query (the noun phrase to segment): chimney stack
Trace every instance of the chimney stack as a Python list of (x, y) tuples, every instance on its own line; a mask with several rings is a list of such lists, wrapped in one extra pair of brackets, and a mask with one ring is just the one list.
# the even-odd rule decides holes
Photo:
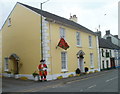
[(109, 35), (110, 34), (110, 30), (106, 30), (106, 35)]
[(101, 38), (101, 31), (96, 31), (98, 32), (94, 32), (97, 34), (98, 38)]
[(77, 19), (76, 15), (73, 15), (72, 17), (71, 15), (69, 19), (72, 21), (76, 22), (77, 24)]

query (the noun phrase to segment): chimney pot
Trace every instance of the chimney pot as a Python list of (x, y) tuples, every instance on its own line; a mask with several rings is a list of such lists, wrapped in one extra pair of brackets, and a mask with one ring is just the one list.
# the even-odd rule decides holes
[(77, 23), (77, 16), (75, 15), (72, 16), (71, 15), (69, 19)]

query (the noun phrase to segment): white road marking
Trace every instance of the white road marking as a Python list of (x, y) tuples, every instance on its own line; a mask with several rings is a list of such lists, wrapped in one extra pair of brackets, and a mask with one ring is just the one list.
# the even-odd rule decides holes
[(82, 89), (79, 91), (82, 92), (84, 90)]
[(89, 87), (87, 88), (89, 89), (97, 86), (95, 85), (93, 85)]
[(119, 77), (115, 77), (110, 79), (109, 79), (104, 82), (108, 82), (117, 78)]

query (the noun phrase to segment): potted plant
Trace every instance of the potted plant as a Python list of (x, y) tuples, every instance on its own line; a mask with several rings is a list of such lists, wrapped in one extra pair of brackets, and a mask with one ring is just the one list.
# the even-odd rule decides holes
[(33, 76), (35, 81), (38, 81), (39, 79), (39, 75), (36, 71), (32, 74)]

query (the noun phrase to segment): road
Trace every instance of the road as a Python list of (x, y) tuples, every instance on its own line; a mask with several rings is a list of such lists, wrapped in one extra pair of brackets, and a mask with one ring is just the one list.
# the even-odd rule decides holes
[(41, 91), (44, 92), (118, 92), (118, 74), (116, 70), (113, 71), (109, 72), (108, 72), (104, 74), (99, 75), (87, 78), (81, 80), (77, 80), (69, 82), (67, 82), (67, 83), (63, 85), (63, 84), (56, 86), (51, 87), (53, 88), (48, 88)]
[(115, 70), (110, 70), (106, 71), (93, 74), (94, 75), (79, 77), (74, 78), (76, 77), (65, 79), (52, 81), (44, 82), (40, 83), (42, 82), (27, 81), (23, 81), (12, 79), (4, 78), (3, 81), (3, 92), (118, 92), (118, 70), (116, 69), (117, 70), (113, 69)]

